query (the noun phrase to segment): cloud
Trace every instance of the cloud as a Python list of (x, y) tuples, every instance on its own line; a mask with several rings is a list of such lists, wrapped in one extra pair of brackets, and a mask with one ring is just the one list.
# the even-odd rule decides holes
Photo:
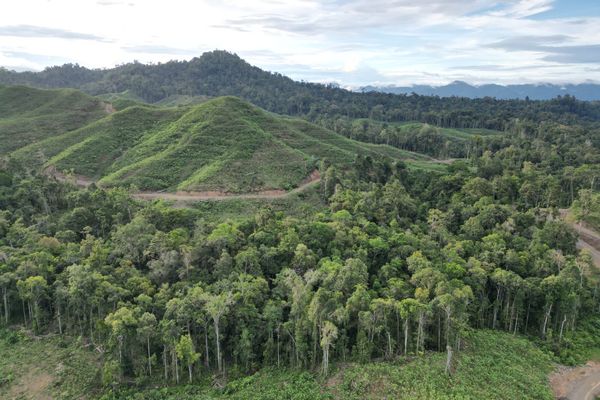
[(596, 44), (592, 45), (565, 46), (549, 48), (548, 51), (554, 54), (544, 56), (544, 60), (560, 63), (600, 63), (600, 44)]
[(155, 54), (178, 55), (198, 55), (202, 52), (201, 50), (185, 49), (167, 46), (159, 45), (132, 45), (128, 46), (122, 46), (121, 49), (132, 53)]
[(96, 35), (65, 30), (40, 26), (28, 25), (13, 25), (11, 26), (0, 26), (0, 36), (7, 36), (29, 38), (52, 38), (69, 39), (86, 40), (104, 42), (110, 42), (110, 40)]
[(538, 64), (515, 66), (511, 65), (489, 64), (483, 65), (470, 65), (450, 66), (449, 69), (452, 70), (459, 70), (482, 71), (525, 71), (535, 69), (548, 69), (557, 68), (558, 66), (554, 65), (542, 64)]
[(600, 44), (580, 45), (562, 45), (574, 38), (564, 35), (553, 35), (551, 36), (518, 36), (489, 44), (488, 47), (512, 51), (527, 51), (545, 53), (542, 59), (546, 61), (561, 63), (600, 63)]
[(99, 0), (95, 3), (101, 6), (121, 6), (125, 5), (129, 6), (133, 6), (136, 5), (132, 2), (116, 0)]
[(36, 54), (27, 52), (19, 51), (7, 51), (5, 50), (1, 53), (5, 56), (10, 58), (17, 59), (25, 60), (30, 63), (44, 65), (61, 64), (69, 61), (62, 57), (51, 56), (44, 54)]
[(334, 0), (332, 1), (306, 1), (306, 7), (297, 9), (293, 15), (282, 9), (276, 9), (272, 12), (249, 12), (238, 17), (229, 19), (215, 27), (245, 30), (250, 28), (279, 31), (294, 34), (314, 35), (332, 33), (357, 32), (362, 29), (396, 29), (401, 25), (403, 29), (411, 29), (423, 26), (436, 25), (451, 21), (456, 17), (471, 13), (476, 12), (498, 3), (494, 0), (471, 0), (458, 2), (454, 0), (431, 0), (424, 2), (417, 2), (409, 0)]
[(549, 45), (560, 44), (574, 38), (569, 36), (557, 34), (558, 35), (536, 36), (516, 36), (504, 39), (487, 45), (487, 47), (506, 50), (509, 51), (542, 51)]

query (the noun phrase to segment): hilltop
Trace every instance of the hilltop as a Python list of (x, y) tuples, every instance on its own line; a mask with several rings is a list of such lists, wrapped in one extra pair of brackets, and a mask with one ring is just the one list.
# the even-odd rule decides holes
[[(54, 132), (18, 142), (2, 150), (27, 164), (62, 172), (72, 172), (107, 187), (135, 185), (142, 190), (197, 191), (214, 191), (240, 193), (270, 190), (290, 190), (309, 176), (321, 160), (326, 159), (338, 166), (350, 165), (358, 154), (378, 158), (413, 161), (422, 166), (433, 160), (429, 157), (387, 146), (357, 142), (303, 120), (279, 116), (268, 112), (235, 97), (228, 96), (209, 100), (197, 105), (174, 107), (161, 107), (138, 104), (107, 114), (102, 108), (96, 119), (87, 125), (64, 123), (58, 118), (53, 118)], [(66, 116), (70, 107), (77, 110), (94, 106), (110, 108), (108, 104), (73, 90), (47, 91), (18, 87), (10, 92), (29, 92), (21, 96), (31, 98), (31, 110), (26, 106), (4, 113), (8, 121), (30, 115), (46, 115), (39, 110), (50, 109), (66, 96), (70, 99), (81, 99), (82, 104), (63, 106)], [(36, 125), (32, 121), (33, 131), (45, 129), (48, 116)]]
[(314, 122), (320, 119), (333, 120), (340, 116), (355, 118), (372, 117), (390, 122), (415, 121), (438, 124), (453, 128), (481, 128), (505, 130), (510, 121), (517, 118), (538, 121), (562, 121), (575, 118), (590, 120), (600, 120), (600, 104), (576, 101), (572, 96), (546, 101), (471, 99), (462, 97), (444, 98), (415, 95), (399, 95), (375, 92), (363, 93), (352, 92), (335, 86), (295, 81), (283, 75), (266, 71), (250, 64), (235, 54), (224, 51), (211, 51), (189, 60), (145, 65), (138, 62), (129, 63), (108, 69), (91, 69), (71, 64), (47, 68), (40, 72), (15, 72), (0, 68), (0, 84), (23, 84), (45, 88), (68, 87), (79, 89), (93, 95), (124, 96), (129, 99), (141, 99), (147, 103), (167, 102), (204, 96), (215, 97), (228, 95), (237, 96), (271, 112), (304, 117)]

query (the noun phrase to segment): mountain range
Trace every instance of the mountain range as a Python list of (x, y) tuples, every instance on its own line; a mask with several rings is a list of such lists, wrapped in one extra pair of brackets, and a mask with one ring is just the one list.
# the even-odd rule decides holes
[(173, 61), (155, 64), (129, 63), (106, 69), (90, 69), (74, 64), (50, 67), (40, 72), (16, 72), (0, 68), (0, 85), (25, 85), (40, 88), (74, 88), (94, 96), (99, 96), (118, 107), (118, 102), (126, 102), (130, 105), (139, 102), (161, 105), (196, 104), (207, 99), (222, 96), (236, 96), (270, 112), (301, 117), (316, 123), (325, 118), (330, 121), (328, 127), (333, 128), (337, 119), (371, 118), (388, 121), (416, 121), (452, 128), (482, 128), (505, 131), (508, 121), (516, 118), (539, 122), (548, 120), (563, 121), (576, 117), (592, 120), (600, 118), (600, 103), (575, 101), (571, 96), (544, 102), (539, 101), (472, 99), (465, 97), (437, 97), (414, 94), (400, 95), (370, 91), (363, 93), (351, 91), (332, 85), (295, 81), (281, 74), (263, 70), (250, 64), (235, 54), (225, 51), (218, 50), (205, 53), (188, 61)]
[(420, 85), (408, 86), (367, 86), (359, 88), (361, 92), (377, 92), (395, 94), (415, 94), (428, 96), (451, 97), (482, 98), (489, 97), (499, 99), (518, 99), (545, 100), (567, 95), (573, 96), (580, 100), (592, 101), (595, 100), (600, 100), (600, 84), (593, 83), (569, 84), (560, 85), (547, 83), (533, 84), (525, 84), (503, 85), (494, 84), (472, 85), (462, 81), (455, 81), (449, 84), (441, 86)]

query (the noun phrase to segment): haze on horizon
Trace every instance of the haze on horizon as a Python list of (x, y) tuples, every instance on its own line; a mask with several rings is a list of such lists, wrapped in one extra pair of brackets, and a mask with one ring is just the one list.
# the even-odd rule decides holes
[(209, 50), (223, 49), (237, 53), (249, 62), (264, 69), (279, 72), (298, 80), (339, 83), (344, 86), (433, 84), (439, 85), (458, 80), (474, 83), (576, 83), (600, 80), (600, 2), (593, 0), (436, 0), (417, 2), (410, 0), (257, 0), (252, 2), (203, 0), (199, 1), (172, 0), (168, 4), (157, 0), (13, 0), (4, 5), (4, 12), (0, 14), (0, 66), (17, 70), (40, 70), (48, 66), (75, 63), (94, 68), (105, 68), (135, 60), (150, 63), (189, 59)]

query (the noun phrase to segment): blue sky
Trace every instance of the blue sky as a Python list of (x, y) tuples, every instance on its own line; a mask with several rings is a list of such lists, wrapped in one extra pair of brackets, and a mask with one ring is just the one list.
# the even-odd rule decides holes
[(309, 81), (332, 82), (354, 87), (369, 84), (443, 84), (456, 80), (479, 84), (492, 82), (501, 84), (542, 82), (571, 83), (600, 80), (600, 0), (267, 0), (169, 0), (7, 0), (0, 15), (0, 65), (17, 70), (40, 70), (47, 66), (71, 62), (95, 68), (109, 67), (134, 60), (145, 62), (163, 62), (173, 59), (189, 59), (209, 50), (222, 49), (232, 51), (259, 67)]

